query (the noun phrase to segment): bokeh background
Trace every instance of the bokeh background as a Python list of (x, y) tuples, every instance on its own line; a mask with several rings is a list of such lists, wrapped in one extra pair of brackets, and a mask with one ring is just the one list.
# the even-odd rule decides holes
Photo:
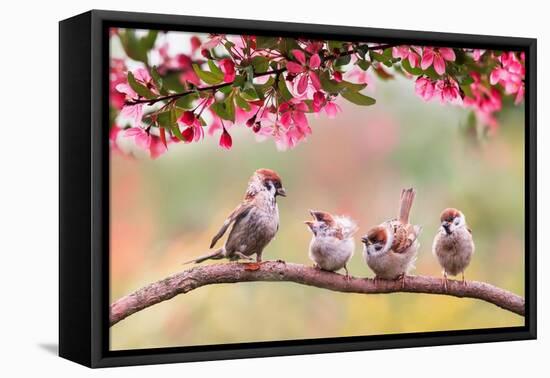
[[(272, 168), (281, 174), (288, 196), (279, 200), (281, 226), (276, 238), (264, 251), (264, 259), (280, 259), (310, 265), (307, 252), (311, 235), (303, 223), (308, 217), (308, 209), (320, 209), (353, 217), (359, 223), (355, 255), (349, 264), (350, 274), (361, 277), (373, 277), (372, 273), (362, 260), (359, 236), (370, 227), (396, 215), (401, 188), (412, 186), (418, 190), (411, 221), (424, 226), (415, 274), (441, 276), (441, 270), (430, 250), (441, 210), (446, 207), (457, 207), (465, 213), (476, 243), (476, 253), (466, 273), (467, 279), (485, 281), (524, 296), (524, 106), (510, 108), (499, 114), (500, 127), (490, 138), (479, 139), (467, 129), (468, 111), (458, 107), (423, 101), (414, 94), (414, 82), (398, 77), (392, 81), (376, 82), (367, 89), (378, 100), (375, 106), (363, 107), (341, 102), (343, 112), (335, 119), (309, 115), (313, 133), (307, 141), (288, 151), (278, 151), (272, 141), (258, 142), (247, 127), (236, 126), (231, 129), (234, 145), (229, 152), (217, 146), (217, 138), (206, 137), (201, 143), (171, 145), (169, 152), (158, 159), (111, 154), (111, 203), (110, 296), (112, 301), (143, 286), (184, 269), (181, 263), (204, 252), (226, 217), (242, 198), (249, 176), (258, 168)], [(136, 313), (110, 329), (111, 350), (401, 333), (517, 326), (524, 325), (524, 318), (478, 300), (419, 294), (362, 295), (338, 293), (291, 283), (240, 283), (204, 287)]]

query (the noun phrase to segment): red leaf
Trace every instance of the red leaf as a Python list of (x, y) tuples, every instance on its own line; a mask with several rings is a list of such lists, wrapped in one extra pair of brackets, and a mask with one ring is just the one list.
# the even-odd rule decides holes
[(159, 128), (159, 135), (162, 142), (166, 148), (168, 148), (167, 145), (165, 130), (165, 128), (161, 128), (163, 127)]

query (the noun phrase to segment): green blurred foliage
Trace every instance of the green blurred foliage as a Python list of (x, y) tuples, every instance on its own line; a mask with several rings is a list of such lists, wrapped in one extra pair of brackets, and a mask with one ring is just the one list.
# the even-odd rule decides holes
[[(206, 251), (210, 241), (228, 214), (241, 201), (249, 175), (261, 166), (275, 169), (282, 177), (289, 197), (280, 199), (281, 226), (277, 237), (264, 251), (264, 259), (280, 259), (308, 265), (307, 249), (311, 236), (302, 221), (308, 218), (308, 209), (320, 209), (352, 216), (360, 226), (350, 272), (356, 276), (373, 277), (362, 260), (359, 236), (370, 227), (396, 215), (401, 187), (415, 186), (418, 193), (411, 220), (424, 226), (415, 274), (440, 276), (440, 268), (431, 253), (431, 243), (438, 226), (439, 214), (444, 207), (454, 206), (465, 212), (478, 249), (466, 274), (467, 279), (484, 281), (524, 295), (524, 109), (518, 108), (501, 113), (499, 130), (486, 140), (470, 139), (460, 126), (467, 123), (468, 113), (461, 108), (420, 101), (414, 94), (412, 82), (400, 79), (379, 84), (376, 93), (377, 105), (365, 108), (345, 103), (338, 119), (310, 116), (313, 136), (293, 150), (279, 153), (271, 141), (257, 143), (250, 132), (241, 127), (229, 129), (234, 139), (233, 150), (226, 151), (217, 147), (217, 138), (206, 138), (201, 143), (170, 145), (171, 151), (158, 160), (136, 159), (116, 155), (111, 158), (111, 301), (144, 285), (184, 269), (181, 263)], [(524, 318), (481, 301), (443, 296), (411, 294), (365, 295), (339, 293), (288, 283), (241, 283), (204, 287), (134, 314), (111, 328), (111, 349), (126, 349), (398, 333), (514, 326), (524, 325)]]

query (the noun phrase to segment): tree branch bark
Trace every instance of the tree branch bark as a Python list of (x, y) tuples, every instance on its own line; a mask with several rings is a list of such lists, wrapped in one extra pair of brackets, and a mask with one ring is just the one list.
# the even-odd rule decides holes
[(146, 308), (203, 286), (214, 284), (261, 281), (276, 282), (291, 282), (340, 292), (370, 294), (377, 294), (402, 292), (436, 294), (479, 299), (490, 303), (519, 315), (525, 316), (525, 302), (523, 298), (513, 293), (483, 282), (467, 281), (464, 285), (461, 281), (449, 280), (447, 290), (444, 289), (442, 278), (419, 276), (407, 276), (404, 288), (401, 280), (375, 280), (366, 278), (346, 277), (340, 274), (323, 271), (303, 265), (276, 261), (267, 261), (259, 264), (255, 263), (229, 263), (200, 266), (178, 273), (144, 287), (112, 303), (110, 307), (110, 327), (129, 316)]

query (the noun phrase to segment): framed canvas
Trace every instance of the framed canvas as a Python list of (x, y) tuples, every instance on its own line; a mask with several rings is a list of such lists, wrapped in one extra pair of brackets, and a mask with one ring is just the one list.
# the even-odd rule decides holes
[(535, 39), (103, 11), (94, 10), (60, 22), (60, 260), (59, 355), (90, 367), (99, 367), (531, 339), (536, 337), (536, 43)]

